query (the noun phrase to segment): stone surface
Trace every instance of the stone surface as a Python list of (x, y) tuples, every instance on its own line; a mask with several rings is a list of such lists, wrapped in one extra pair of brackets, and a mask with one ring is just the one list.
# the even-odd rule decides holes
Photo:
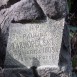
[[(35, 20), (39, 19), (37, 20), (42, 19), (44, 18), (44, 14), (42, 10), (34, 0), (23, 0), (18, 3), (16, 4), (18, 5), (14, 4), (17, 6), (13, 6), (16, 8), (14, 9), (13, 10), (12, 15), (14, 16), (13, 19), (14, 21), (27, 20), (32, 21), (30, 20), (34, 20), (37, 19)], [(24, 22), (28, 23), (25, 21), (24, 21)]]
[(42, 10), (37, 3), (33, 0), (29, 1), (31, 0), (22, 0), (16, 3), (10, 7), (6, 9), (2, 9), (0, 12), (0, 18), (1, 16), (0, 21), (2, 31), (3, 32), (1, 33), (6, 32), (7, 29), (6, 29), (9, 25), (10, 22), (17, 23), (18, 22), (19, 23), (23, 23), (36, 22), (34, 21), (39, 22), (36, 20), (40, 20), (38, 21), (46, 19), (45, 18), (45, 16)]
[(7, 5), (7, 4), (9, 0), (0, 0), (0, 7), (3, 5)]
[[(21, 68), (25, 71), (27, 71), (22, 68), (32, 68), (31, 69), (34, 75), (34, 77), (71, 77), (71, 60), (69, 40), (69, 33), (67, 25), (65, 23), (65, 18), (67, 14), (67, 4), (66, 0), (28, 0), (16, 0), (15, 2), (11, 3), (12, 2), (8, 1), (10, 4), (8, 5), (7, 3), (6, 7), (2, 8), (1, 7), (0, 14), (0, 64), (1, 62), (0, 66), (3, 67), (7, 68), (7, 71), (6, 70), (5, 73), (7, 72), (8, 75), (12, 70), (14, 67), (17, 71), (18, 68)], [(17, 77), (14, 75), (12, 71), (13, 76)], [(10, 72), (10, 70), (9, 68), (12, 68)], [(5, 63), (4, 61), (5, 59)], [(4, 4), (5, 6), (5, 3)], [(27, 76), (27, 73), (26, 74)]]
[(3, 77), (34, 77), (32, 70), (30, 69), (22, 68), (24, 69), (20, 68), (16, 69), (14, 68), (10, 68), (8, 69), (4, 69), (3, 72)]
[[(20, 24), (11, 24), (11, 26), (9, 28), (9, 35), (7, 45), (7, 49), (8, 53), (6, 53), (6, 59), (9, 57), (9, 53), (11, 57), (18, 61), (23, 65), (24, 65), (28, 67), (46, 65), (48, 66), (49, 65), (51, 66), (52, 64), (52, 67), (58, 67), (59, 57), (61, 45), (63, 32), (64, 26), (64, 19), (60, 20), (55, 22), (54, 20), (50, 19), (47, 20), (49, 21), (42, 23), (36, 23), (36, 24), (34, 23), (22, 25)], [(5, 60), (5, 64), (9, 65), (8, 66), (12, 65), (10, 66), (14, 66), (16, 65), (15, 62), (13, 62), (13, 60), (9, 60), (12, 61), (12, 63), (10, 61), (10, 63)], [(53, 26), (52, 24), (53, 22)]]
[(37, 2), (40, 6), (44, 12), (49, 18), (56, 19), (63, 17), (67, 16), (66, 15), (67, 10), (66, 12), (67, 9), (66, 7), (67, 5), (66, 0), (36, 0)]

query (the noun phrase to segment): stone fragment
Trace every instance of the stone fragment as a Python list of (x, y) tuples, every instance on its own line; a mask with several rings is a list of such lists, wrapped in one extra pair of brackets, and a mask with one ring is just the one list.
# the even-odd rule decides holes
[[(44, 18), (44, 14), (42, 10), (34, 0), (23, 0), (19, 2), (18, 2), (16, 6), (15, 5), (15, 10), (14, 8), (12, 13), (13, 17), (14, 22), (15, 21), (19, 21), (23, 23), (26, 22), (27, 23), (29, 21), (38, 20), (42, 20)], [(27, 20), (28, 20), (28, 21), (27, 22)]]
[(36, 0), (39, 5), (42, 9), (45, 14), (50, 18), (54, 19), (58, 19), (66, 16), (67, 12), (66, 14), (67, 7), (66, 9), (67, 5), (66, 0)]

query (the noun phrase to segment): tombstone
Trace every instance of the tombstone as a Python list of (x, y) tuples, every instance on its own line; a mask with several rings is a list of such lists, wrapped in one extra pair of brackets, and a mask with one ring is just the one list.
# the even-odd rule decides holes
[[(6, 49), (4, 65), (4, 70), (5, 68), (4, 74), (9, 73), (8, 71), (11, 69), (13, 72), (14, 70), (14, 69), (19, 71), (25, 68), (25, 71), (27, 71), (27, 69), (31, 69), (33, 73), (34, 74), (30, 74), (28, 77), (32, 76), (38, 77), (71, 77), (71, 58), (69, 40), (69, 33), (68, 28), (66, 23), (65, 25), (65, 19), (68, 12), (67, 11), (67, 2), (64, 0), (43, 0), (23, 0), (14, 4), (6, 9), (1, 10), (0, 15), (2, 18), (0, 22), (1, 24), (1, 34), (3, 37), (3, 39), (6, 44), (5, 48), (3, 49)], [(26, 73), (26, 75), (28, 74), (30, 73)], [(19, 77), (17, 76), (15, 75), (15, 77)], [(36, 75), (37, 73), (37, 76)]]

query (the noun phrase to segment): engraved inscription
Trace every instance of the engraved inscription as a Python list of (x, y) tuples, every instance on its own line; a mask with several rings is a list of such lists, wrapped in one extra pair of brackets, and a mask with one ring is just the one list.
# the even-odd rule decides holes
[[(48, 25), (48, 23), (41, 23), (39, 24), (26, 24), (24, 25), (20, 24), (14, 25), (16, 24), (11, 25), (9, 29), (9, 35), (7, 47), (7, 50), (12, 57), (16, 60), (18, 61), (22, 64), (28, 67), (35, 66), (46, 65), (50, 65), (54, 66), (55, 64), (57, 67), (58, 63), (60, 49), (60, 45), (62, 45), (58, 43), (61, 43), (62, 33), (63, 29), (63, 25), (62, 28), (59, 32), (57, 29), (58, 28), (54, 28), (56, 27), (56, 24), (53, 25), (55, 25), (54, 27), (52, 26)], [(57, 24), (57, 26), (60, 27), (59, 24), (62, 24), (61, 23)], [(60, 34), (55, 34), (57, 32)], [(55, 30), (54, 32), (51, 31)], [(57, 41), (56, 43), (54, 42)], [(7, 57), (7, 52), (6, 55)], [(54, 30), (51, 30), (52, 29)]]

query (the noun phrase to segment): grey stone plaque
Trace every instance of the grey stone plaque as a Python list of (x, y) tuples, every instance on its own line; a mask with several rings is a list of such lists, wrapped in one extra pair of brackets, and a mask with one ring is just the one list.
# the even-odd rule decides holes
[[(27, 67), (36, 66), (45, 66), (58, 67), (59, 57), (61, 46), (63, 32), (64, 26), (64, 18), (60, 20), (55, 21), (57, 20), (48, 19), (47, 22), (39, 23), (35, 23), (19, 24), (20, 23), (15, 24), (11, 24), (11, 26), (9, 28), (9, 35), (8, 39), (7, 48), (5, 64), (8, 66), (19, 66), (19, 64), (23, 65)], [(15, 63), (16, 60), (19, 63)], [(12, 61), (11, 59), (12, 57)]]
[(4, 67), (3, 68), (2, 74), (3, 73), (5, 77), (44, 77), (71, 77), (72, 72), (71, 65), (71, 57), (69, 39), (69, 32), (66, 22), (65, 24), (65, 19), (68, 14), (67, 1), (65, 0), (0, 0), (0, 67)]

